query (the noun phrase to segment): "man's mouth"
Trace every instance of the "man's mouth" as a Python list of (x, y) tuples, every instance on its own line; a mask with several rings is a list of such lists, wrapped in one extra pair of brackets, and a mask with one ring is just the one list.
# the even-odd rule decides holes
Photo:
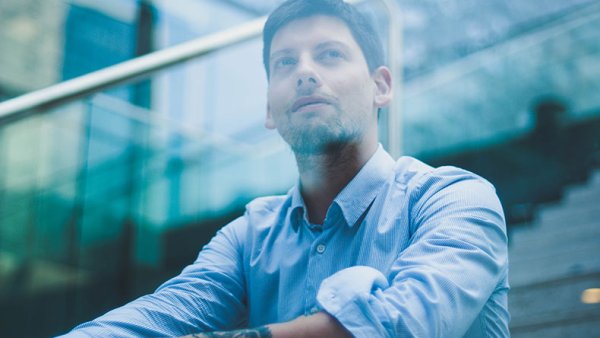
[(314, 96), (311, 96), (307, 97), (303, 97), (295, 101), (291, 109), (292, 112), (297, 112), (297, 111), (312, 107), (316, 107), (320, 105), (331, 104), (328, 100), (321, 97)]

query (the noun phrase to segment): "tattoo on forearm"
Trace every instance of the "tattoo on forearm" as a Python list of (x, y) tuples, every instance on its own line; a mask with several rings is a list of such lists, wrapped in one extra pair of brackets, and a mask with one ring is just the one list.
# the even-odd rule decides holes
[(272, 334), (270, 330), (267, 326), (264, 326), (256, 328), (250, 329), (245, 329), (233, 331), (219, 332), (211, 332), (199, 334), (192, 334), (191, 336), (195, 338), (272, 338)]

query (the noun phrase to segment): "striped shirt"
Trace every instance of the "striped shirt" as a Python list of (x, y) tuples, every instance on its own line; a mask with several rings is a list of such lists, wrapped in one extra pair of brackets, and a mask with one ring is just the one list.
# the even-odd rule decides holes
[(70, 333), (74, 336), (175, 336), (198, 332), (260, 326), (266, 324), (286, 321), (318, 311), (327, 311), (357, 337), (507, 337), (509, 316), (507, 304), (508, 282), (507, 236), (502, 208), (492, 185), (475, 174), (453, 167), (433, 168), (411, 157), (402, 157), (396, 162), (379, 146), (378, 150), (334, 200), (322, 225), (309, 224), (298, 184), (287, 195), (259, 198), (248, 204), (244, 215), (224, 227), (201, 251), (196, 261), (150, 295), (144, 296), (95, 320), (81, 325)]

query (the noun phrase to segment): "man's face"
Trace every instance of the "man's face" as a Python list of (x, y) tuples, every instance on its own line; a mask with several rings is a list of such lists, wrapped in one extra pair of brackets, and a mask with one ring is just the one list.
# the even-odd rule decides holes
[(327, 150), (330, 146), (351, 142), (361, 142), (366, 137), (376, 137), (377, 115), (376, 108), (382, 105), (376, 98), (379, 88), (369, 72), (367, 64), (362, 52), (345, 23), (337, 18), (321, 15), (317, 15), (292, 21), (277, 32), (272, 41), (270, 59), (270, 74), (268, 96), (267, 128), (276, 128), (295, 153), (320, 153)]

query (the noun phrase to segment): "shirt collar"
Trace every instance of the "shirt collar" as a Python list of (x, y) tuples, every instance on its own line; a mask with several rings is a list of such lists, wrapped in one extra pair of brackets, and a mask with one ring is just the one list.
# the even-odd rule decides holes
[(290, 191), (289, 194), (291, 194), (290, 216), (290, 221), (292, 226), (294, 230), (298, 230), (298, 227), (302, 224), (304, 219), (306, 218), (304, 210), (305, 210), (305, 205), (299, 189), (300, 184), (298, 181)]
[(358, 173), (350, 182), (338, 195), (333, 202), (338, 205), (341, 210), (347, 225), (353, 227), (371, 204), (383, 186), (383, 184), (389, 177), (393, 171), (394, 161), (390, 155), (386, 152), (380, 144), (377, 150), (374, 154)]
[[(349, 227), (353, 227), (371, 204), (383, 186), (383, 184), (393, 171), (394, 161), (390, 155), (386, 152), (380, 144), (376, 151), (358, 173), (342, 191), (337, 196), (332, 203), (339, 208), (346, 223)], [(304, 221), (308, 224), (305, 211), (305, 205), (299, 189), (299, 182), (291, 190), (290, 220), (292, 227), (296, 230)], [(335, 213), (330, 206), (327, 217), (335, 217)], [(329, 223), (326, 217), (325, 223)]]

